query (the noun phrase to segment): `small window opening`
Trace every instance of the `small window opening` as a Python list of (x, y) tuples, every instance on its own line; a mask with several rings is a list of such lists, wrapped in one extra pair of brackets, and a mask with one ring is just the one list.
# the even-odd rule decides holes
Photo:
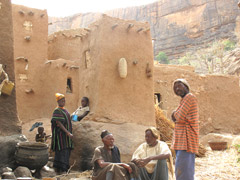
[(70, 78), (67, 79), (67, 84), (66, 93), (72, 93), (72, 79)]
[(160, 108), (161, 104), (161, 94), (159, 93), (154, 93), (154, 103), (158, 105)]

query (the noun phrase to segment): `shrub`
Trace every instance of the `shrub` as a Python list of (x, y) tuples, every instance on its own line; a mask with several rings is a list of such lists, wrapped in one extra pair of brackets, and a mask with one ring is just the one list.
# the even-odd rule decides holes
[(169, 64), (169, 61), (167, 55), (163, 52), (159, 52), (159, 53), (156, 57), (157, 61), (162, 64)]

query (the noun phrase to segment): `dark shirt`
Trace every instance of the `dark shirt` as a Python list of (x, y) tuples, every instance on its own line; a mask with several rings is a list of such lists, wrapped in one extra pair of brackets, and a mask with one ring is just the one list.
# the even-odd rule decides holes
[(107, 149), (106, 149), (102, 146), (100, 146), (96, 148), (94, 152), (94, 155), (92, 159), (92, 163), (94, 167), (94, 170), (92, 171), (97, 172), (100, 168), (101, 170), (101, 168), (98, 163), (97, 160), (104, 160), (105, 162), (120, 163), (121, 163), (120, 154), (118, 147), (114, 146), (114, 148), (110, 151), (112, 151), (111, 155), (109, 154)]
[(51, 119), (52, 129), (52, 141), (51, 148), (53, 151), (57, 150), (59, 151), (66, 148), (73, 149), (73, 143), (71, 138), (57, 125), (57, 121), (62, 123), (65, 128), (71, 133), (72, 133), (72, 125), (70, 117), (70, 115), (66, 109), (56, 108), (53, 113), (52, 120)]

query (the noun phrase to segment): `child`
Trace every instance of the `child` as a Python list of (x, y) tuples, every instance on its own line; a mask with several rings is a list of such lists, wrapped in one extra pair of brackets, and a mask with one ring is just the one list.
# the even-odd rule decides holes
[(36, 134), (35, 140), (37, 141), (35, 142), (40, 142), (45, 143), (48, 137), (50, 137), (50, 135), (48, 136), (47, 137), (45, 131), (44, 133), (44, 128), (45, 127), (42, 126), (38, 127), (38, 134)]
[(83, 105), (79, 107), (76, 111), (72, 113), (71, 118), (72, 116), (72, 120), (74, 120), (74, 116), (76, 117), (77, 115), (77, 120), (80, 121), (88, 114), (90, 110), (89, 107), (89, 99), (87, 97), (83, 97), (81, 100), (81, 105)]

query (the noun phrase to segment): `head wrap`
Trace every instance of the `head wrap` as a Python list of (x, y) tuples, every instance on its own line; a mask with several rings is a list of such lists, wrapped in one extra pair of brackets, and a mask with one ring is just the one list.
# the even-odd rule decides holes
[(110, 134), (112, 134), (106, 130), (103, 130), (100, 136), (101, 136), (102, 139), (106, 136)]
[(177, 83), (175, 82), (180, 82), (184, 84), (188, 89), (189, 90), (190, 90), (190, 86), (188, 82), (186, 81), (188, 80), (182, 79), (176, 79), (173, 84)]
[(149, 128), (145, 130), (145, 132), (150, 131), (151, 131), (154, 137), (158, 139), (158, 138), (160, 134), (158, 130), (154, 127), (149, 127)]
[(66, 96), (64, 96), (64, 95), (60, 93), (57, 93), (55, 94), (56, 98), (57, 102), (58, 101)]

